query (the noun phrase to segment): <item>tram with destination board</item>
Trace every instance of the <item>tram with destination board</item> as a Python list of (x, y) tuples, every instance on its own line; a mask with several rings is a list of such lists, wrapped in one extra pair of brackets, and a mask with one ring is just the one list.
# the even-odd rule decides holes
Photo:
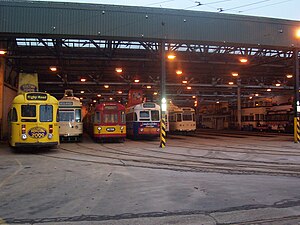
[(127, 137), (135, 139), (142, 138), (154, 138), (159, 137), (160, 131), (160, 121), (161, 117), (160, 112), (160, 107), (158, 104), (151, 102), (147, 102), (143, 103), (131, 106), (126, 109), (126, 121), (127, 133)]
[(73, 91), (71, 90), (66, 90), (65, 93), (64, 97), (60, 100), (59, 101), (59, 130), (60, 140), (63, 141), (81, 141), (82, 139), (83, 130), (82, 117), (82, 104), (79, 99), (79, 98), (73, 96)]
[(14, 99), (10, 110), (8, 114), (8, 122), (9, 142), (10, 146), (15, 147), (48, 147), (55, 146), (59, 144), (59, 134), (58, 111), (58, 103), (57, 99), (49, 94), (45, 93), (35, 92), (30, 92), (17, 95)]
[(169, 132), (174, 133), (178, 133), (183, 134), (192, 133), (196, 131), (196, 129), (195, 110), (193, 108), (189, 107), (179, 107), (175, 106), (177, 107), (171, 107), (168, 112), (169, 114)]
[(86, 129), (90, 135), (95, 141), (114, 140), (122, 142), (125, 141), (126, 135), (125, 107), (122, 104), (113, 102), (103, 102), (105, 103), (100, 103), (96, 105), (94, 109), (89, 112), (86, 116), (84, 120), (84, 124)]

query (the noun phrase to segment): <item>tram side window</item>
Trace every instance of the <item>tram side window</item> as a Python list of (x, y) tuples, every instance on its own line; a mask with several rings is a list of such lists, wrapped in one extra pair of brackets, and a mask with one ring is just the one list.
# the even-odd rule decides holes
[(121, 123), (125, 123), (125, 112), (123, 111), (121, 111)]
[(34, 105), (21, 105), (21, 116), (24, 117), (36, 117), (36, 106)]
[(10, 114), (11, 118), (10, 116), (11, 122), (17, 122), (18, 121), (17, 112), (15, 108), (14, 107), (11, 111), (11, 116)]
[(51, 105), (41, 105), (40, 108), (40, 122), (52, 122), (53, 120), (53, 106)]
[(177, 116), (177, 122), (181, 122), (182, 120), (182, 114), (178, 113), (176, 114)]
[(159, 121), (159, 111), (157, 110), (151, 110), (151, 120), (154, 121)]
[(76, 109), (75, 112), (75, 122), (81, 122), (81, 109)]
[(96, 112), (95, 115), (94, 122), (99, 123), (101, 122), (101, 119), (100, 112)]
[(175, 115), (176, 114), (170, 114), (169, 117), (169, 122), (176, 122)]

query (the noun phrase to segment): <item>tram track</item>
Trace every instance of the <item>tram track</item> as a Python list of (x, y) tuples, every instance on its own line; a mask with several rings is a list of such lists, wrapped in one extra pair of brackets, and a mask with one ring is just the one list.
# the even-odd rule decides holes
[[(204, 158), (200, 156), (196, 156), (184, 155), (185, 159), (179, 158), (168, 158), (159, 156), (155, 156), (147, 154), (140, 154), (124, 151), (118, 148), (114, 148), (104, 145), (100, 145), (101, 149), (97, 146), (90, 147), (86, 146), (81, 146), (78, 144), (79, 147), (84, 147), (89, 150), (84, 152), (73, 149), (69, 149), (64, 147), (60, 147), (61, 150), (69, 153), (82, 155), (99, 159), (120, 160), (119, 166), (140, 166), (149, 168), (174, 170), (200, 172), (212, 172), (236, 174), (264, 174), (277, 176), (279, 175), (300, 177), (300, 168), (299, 164), (290, 164), (271, 162), (255, 162), (248, 160), (241, 160), (237, 161), (215, 158)], [(97, 160), (92, 160), (93, 162), (97, 162)]]

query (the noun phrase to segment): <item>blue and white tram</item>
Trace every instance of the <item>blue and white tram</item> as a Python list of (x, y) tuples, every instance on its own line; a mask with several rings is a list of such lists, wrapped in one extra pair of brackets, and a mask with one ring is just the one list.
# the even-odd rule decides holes
[(79, 98), (73, 96), (73, 94), (72, 90), (66, 90), (65, 92), (65, 96), (60, 100), (59, 101), (59, 132), (60, 138), (63, 142), (63, 140), (68, 141), (81, 141), (82, 139), (83, 130), (82, 117), (82, 104), (79, 99)]
[(127, 137), (135, 139), (140, 138), (154, 138), (159, 137), (160, 131), (160, 121), (161, 117), (160, 112), (160, 107), (158, 104), (151, 102), (146, 102), (144, 103), (138, 104), (130, 107), (126, 109), (126, 129)]

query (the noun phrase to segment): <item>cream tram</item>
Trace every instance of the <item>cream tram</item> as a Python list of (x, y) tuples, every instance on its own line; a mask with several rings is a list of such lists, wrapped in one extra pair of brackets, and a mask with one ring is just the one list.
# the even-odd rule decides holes
[(60, 101), (59, 99), (59, 131), (60, 139), (63, 141), (81, 141), (82, 139), (83, 130), (82, 119), (82, 104), (79, 99), (79, 98), (73, 96), (73, 94), (72, 90), (66, 90), (65, 95)]

